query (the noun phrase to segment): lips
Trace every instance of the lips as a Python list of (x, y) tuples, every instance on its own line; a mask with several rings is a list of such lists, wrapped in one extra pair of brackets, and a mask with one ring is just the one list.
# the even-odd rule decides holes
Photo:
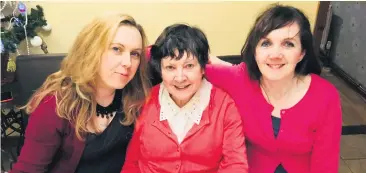
[(128, 73), (121, 73), (115, 72), (121, 76), (123, 76), (127, 77), (128, 75)]
[(175, 88), (179, 90), (183, 90), (189, 87), (190, 85), (191, 84), (187, 85), (179, 85), (181, 86), (174, 85)]
[(285, 64), (266, 64), (269, 68), (274, 69), (278, 69), (282, 68)]

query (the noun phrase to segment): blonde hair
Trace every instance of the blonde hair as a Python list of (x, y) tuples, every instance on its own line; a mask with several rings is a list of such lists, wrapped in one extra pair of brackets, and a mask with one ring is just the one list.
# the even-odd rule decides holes
[(95, 88), (102, 55), (108, 48), (114, 37), (117, 30), (120, 26), (128, 26), (135, 27), (140, 33), (143, 41), (142, 45), (143, 50), (141, 56), (139, 67), (134, 77), (123, 89), (123, 103), (122, 107), (125, 114), (125, 118), (121, 123), (124, 125), (131, 125), (135, 120), (138, 115), (141, 108), (145, 101), (151, 87), (147, 72), (147, 61), (145, 57), (146, 37), (143, 28), (130, 16), (122, 14), (112, 14), (98, 17), (84, 27), (79, 34), (69, 52), (62, 62), (60, 70), (50, 75), (42, 85), (33, 95), (24, 107), (28, 114), (33, 112), (47, 95), (54, 95), (56, 98), (56, 112), (59, 117), (70, 121), (75, 127), (75, 131), (78, 138), (84, 140), (84, 134), (87, 130), (86, 125), (91, 116), (96, 114)]

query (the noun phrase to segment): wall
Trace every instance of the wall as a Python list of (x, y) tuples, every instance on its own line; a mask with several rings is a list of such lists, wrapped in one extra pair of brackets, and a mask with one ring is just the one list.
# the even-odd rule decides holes
[(351, 77), (353, 78), (362, 85), (366, 88), (366, 48), (365, 50), (366, 42), (366, 37), (365, 33), (366, 29), (366, 2), (331, 2), (333, 9), (333, 15), (331, 27), (330, 40), (332, 40), (332, 46), (330, 55), (333, 59), (334, 63), (337, 65)]
[[(216, 55), (238, 55), (248, 33), (257, 15), (270, 4), (275, 2), (221, 2), (217, 1), (203, 2), (172, 2), (168, 3), (157, 0), (151, 0), (150, 3), (138, 1), (138, 2), (119, 3), (115, 2), (105, 3), (98, 3), (94, 2), (88, 3), (78, 1), (77, 3), (65, 2), (28, 2), (28, 7), (34, 7), (38, 4), (44, 8), (45, 16), (54, 29), (49, 33), (39, 33), (46, 41), (50, 53), (65, 53), (67, 52), (76, 36), (83, 26), (91, 20), (94, 16), (109, 11), (120, 11), (131, 15), (140, 23), (144, 26), (150, 43), (152, 44), (165, 27), (174, 23), (181, 22), (199, 26), (207, 35), (211, 48), (211, 52)], [(293, 5), (303, 10), (308, 16), (312, 25), (315, 23), (318, 5), (317, 1), (311, 2), (280, 2), (283, 4)], [(43, 53), (40, 48), (32, 48), (31, 53)]]

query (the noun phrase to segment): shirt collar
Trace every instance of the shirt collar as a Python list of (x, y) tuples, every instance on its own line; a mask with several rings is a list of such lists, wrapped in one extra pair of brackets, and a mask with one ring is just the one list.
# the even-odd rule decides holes
[(182, 114), (184, 115), (198, 125), (200, 123), (202, 116), (203, 111), (205, 110), (209, 103), (211, 94), (212, 84), (205, 79), (203, 79), (201, 86), (191, 99), (185, 106), (181, 108), (177, 106), (170, 96), (170, 95), (163, 83), (160, 84), (159, 95), (159, 102), (161, 106), (159, 120), (161, 121), (166, 120), (173, 117), (179, 115), (177, 114)]

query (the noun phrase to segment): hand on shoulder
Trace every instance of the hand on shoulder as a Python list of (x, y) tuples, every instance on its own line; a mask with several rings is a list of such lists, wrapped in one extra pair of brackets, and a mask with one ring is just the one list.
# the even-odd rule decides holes
[(218, 56), (212, 55), (210, 53), (209, 57), (208, 64), (215, 65), (225, 65), (232, 66), (232, 64), (228, 62), (222, 60), (217, 57)]

